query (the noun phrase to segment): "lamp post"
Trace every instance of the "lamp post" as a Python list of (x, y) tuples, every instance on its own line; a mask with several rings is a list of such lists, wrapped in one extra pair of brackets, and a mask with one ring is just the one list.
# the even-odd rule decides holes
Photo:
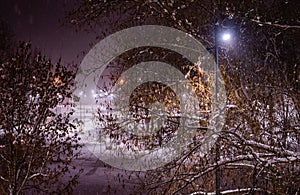
[(82, 116), (82, 104), (80, 100), (81, 97), (82, 99), (83, 91), (80, 91), (78, 95), (79, 97), (79, 113), (80, 117), (79, 115), (80, 121), (79, 120), (80, 124), (79, 122), (80, 126), (80, 130), (82, 133), (83, 129), (83, 125), (81, 124), (83, 123), (82, 119), (83, 121)]
[[(220, 41), (228, 43), (231, 39), (231, 35), (230, 32), (223, 32), (221, 31), (219, 21), (216, 22), (214, 32), (215, 44), (215, 66), (214, 70), (215, 74), (215, 101), (218, 101), (218, 77), (219, 59), (219, 43)], [(221, 170), (218, 164), (218, 162), (220, 159), (220, 153), (218, 139), (216, 142), (216, 155), (215, 159), (217, 166), (215, 176), (216, 195), (220, 195), (220, 184)]]

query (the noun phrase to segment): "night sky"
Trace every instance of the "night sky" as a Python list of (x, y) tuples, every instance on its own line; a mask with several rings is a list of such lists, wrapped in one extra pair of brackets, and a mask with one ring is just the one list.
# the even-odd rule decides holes
[(48, 57), (55, 61), (60, 57), (64, 63), (70, 63), (72, 62), (79, 63), (84, 55), (80, 55), (81, 52), (90, 50), (89, 44), (95, 40), (95, 35), (91, 33), (87, 33), (82, 31), (76, 32), (75, 28), (68, 24), (68, 22), (65, 18), (66, 14), (66, 8), (72, 7), (74, 1), (62, 0), (32, 0), (28, 1), (20, 0), (2, 0), (0, 4), (0, 16), (2, 20), (6, 21), (13, 32), (15, 41), (31, 41), (32, 45), (37, 48)]

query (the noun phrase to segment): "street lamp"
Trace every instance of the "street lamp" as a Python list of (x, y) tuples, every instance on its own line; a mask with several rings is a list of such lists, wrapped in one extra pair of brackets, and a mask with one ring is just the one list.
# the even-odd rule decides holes
[[(220, 41), (225, 44), (226, 43), (227, 44), (231, 41), (232, 37), (232, 34), (228, 31), (223, 31), (220, 27), (219, 23), (217, 22), (215, 26), (215, 63), (215, 70), (214, 68), (215, 74), (215, 101), (218, 101), (218, 77), (219, 59), (219, 46)], [(216, 195), (220, 195), (220, 179), (221, 171), (219, 165), (217, 164), (215, 179), (217, 180), (215, 181), (216, 187)], [(218, 141), (216, 141), (216, 159), (215, 157), (216, 164), (220, 159), (220, 154)]]
[(80, 100), (82, 97), (83, 96), (85, 95), (83, 91), (80, 91), (78, 94), (79, 98), (79, 111), (80, 117), (79, 115), (80, 121), (79, 120), (80, 124), (79, 122), (80, 126), (80, 130), (82, 133), (83, 129), (83, 124), (82, 109), (82, 100)]
[(215, 63), (215, 71), (214, 69), (215, 75), (215, 84), (216, 90), (215, 88), (216, 99), (217, 101), (218, 89), (218, 77), (219, 59), (219, 48), (221, 42), (223, 44), (221, 45), (228, 44), (232, 41), (232, 33), (229, 31), (228, 30), (224, 31), (221, 29), (220, 28), (218, 22), (215, 27)]
[(222, 35), (222, 40), (228, 42), (226, 41), (230, 41), (231, 37), (231, 34), (227, 32)]

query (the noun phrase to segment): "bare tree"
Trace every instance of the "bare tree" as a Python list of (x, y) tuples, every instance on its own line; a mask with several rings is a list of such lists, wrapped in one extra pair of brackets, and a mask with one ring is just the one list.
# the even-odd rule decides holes
[(61, 112), (56, 109), (63, 108), (67, 108), (71, 106), (67, 100), (71, 98), (74, 75), (74, 72), (69, 70), (59, 62), (55, 64), (38, 52), (32, 50), (30, 43), (21, 43), (12, 56), (0, 65), (0, 87), (1, 95), (0, 100), (1, 104), (0, 109), (1, 114), (0, 119), (0, 134), (1, 138), (0, 149), (0, 194), (21, 194), (25, 192), (36, 193), (67, 193), (71, 191), (77, 180), (79, 171), (70, 163), (80, 154), (77, 150), (80, 146), (75, 127), (70, 118), (73, 112), (71, 109), (67, 112)]

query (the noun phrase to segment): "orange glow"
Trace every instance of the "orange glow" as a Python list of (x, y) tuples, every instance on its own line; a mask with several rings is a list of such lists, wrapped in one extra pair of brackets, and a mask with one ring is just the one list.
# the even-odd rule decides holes
[(53, 84), (56, 86), (60, 85), (62, 83), (60, 78), (59, 77), (55, 77), (53, 81)]
[(126, 80), (122, 79), (118, 82), (122, 85), (126, 82), (124, 81)]

